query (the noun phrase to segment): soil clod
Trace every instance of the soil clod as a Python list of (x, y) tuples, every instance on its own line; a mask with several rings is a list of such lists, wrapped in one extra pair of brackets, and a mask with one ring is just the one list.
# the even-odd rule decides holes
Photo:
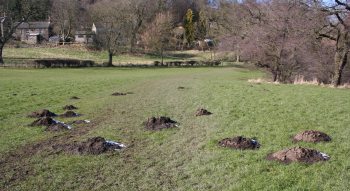
[(49, 126), (57, 124), (57, 122), (53, 119), (50, 117), (43, 117), (41, 118), (40, 118), (31, 123), (30, 126)]
[(36, 111), (35, 111), (28, 115), (28, 117), (36, 118), (47, 117), (53, 117), (57, 116), (56, 114), (46, 109), (42, 109), (44, 110)]
[(72, 110), (79, 109), (73, 105), (67, 105), (62, 108), (65, 110)]
[(226, 138), (220, 141), (219, 144), (220, 146), (233, 148), (235, 149), (239, 149), (243, 150), (248, 149), (257, 149), (261, 146), (260, 145), (257, 140), (249, 138), (246, 138), (242, 136), (236, 136), (238, 137), (230, 138)]
[(302, 141), (309, 142), (326, 142), (331, 141), (331, 137), (324, 133), (319, 131), (312, 130), (309, 130), (302, 132), (298, 134), (293, 137), (293, 141), (296, 142)]
[(113, 96), (124, 96), (128, 94), (126, 93), (116, 92), (111, 95)]
[(60, 117), (66, 117), (64, 118), (74, 117), (78, 117), (81, 115), (79, 114), (78, 114), (73, 111), (69, 111), (65, 112), (65, 113), (60, 115)]
[(71, 127), (63, 123), (57, 123), (52, 125), (51, 125), (46, 128), (45, 131), (52, 131), (54, 132), (59, 131), (63, 131), (71, 129)]
[(330, 157), (326, 154), (313, 149), (304, 148), (300, 147), (293, 147), (295, 148), (286, 149), (268, 155), (267, 158), (269, 160), (273, 160), (282, 162), (288, 164), (292, 162), (311, 163), (313, 163), (321, 161), (326, 161), (330, 159)]
[(86, 141), (80, 143), (76, 143), (64, 145), (57, 145), (53, 146), (53, 149), (60, 151), (61, 151), (74, 154), (87, 154), (98, 155), (107, 152), (119, 150), (125, 147), (125, 145), (112, 141), (106, 141), (104, 138), (100, 137), (92, 137), (94, 138), (90, 138)]
[(162, 117), (157, 118), (153, 117), (149, 118), (145, 123), (144, 121), (145, 127), (146, 129), (151, 130), (158, 130), (172, 128), (177, 127), (176, 123), (178, 122), (172, 120), (168, 117), (160, 116)]
[(211, 115), (212, 113), (205, 109), (201, 108), (196, 111), (196, 116)]

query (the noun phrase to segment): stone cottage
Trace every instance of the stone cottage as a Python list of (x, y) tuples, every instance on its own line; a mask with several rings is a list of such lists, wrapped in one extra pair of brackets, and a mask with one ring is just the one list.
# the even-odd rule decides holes
[(52, 27), (51, 22), (24, 22), (19, 25), (16, 30), (15, 35), (15, 36), (18, 40), (33, 44), (35, 44), (39, 43), (43, 41), (48, 41), (50, 36), (52, 35)]

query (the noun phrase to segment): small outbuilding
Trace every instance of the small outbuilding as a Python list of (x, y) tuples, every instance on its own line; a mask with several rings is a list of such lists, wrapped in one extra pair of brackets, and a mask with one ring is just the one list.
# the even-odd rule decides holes
[(93, 43), (94, 37), (95, 36), (94, 32), (90, 31), (76, 31), (75, 34), (75, 42), (79, 43), (90, 44), (88, 43)]

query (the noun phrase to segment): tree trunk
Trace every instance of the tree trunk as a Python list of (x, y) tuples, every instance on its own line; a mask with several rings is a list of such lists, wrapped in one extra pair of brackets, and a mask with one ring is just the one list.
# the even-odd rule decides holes
[(236, 62), (239, 63), (240, 61), (240, 51), (239, 50), (240, 46), (238, 44), (235, 52), (236, 54)]
[(163, 51), (163, 47), (161, 50), (161, 65), (163, 65), (164, 61)]
[(3, 49), (4, 45), (2, 43), (0, 46), (0, 65), (4, 64), (3, 57)]
[(136, 52), (133, 50), (135, 49), (136, 39), (136, 34), (133, 32), (131, 39), (130, 48), (130, 52), (132, 53)]
[(348, 52), (346, 49), (345, 51), (339, 52), (337, 51), (335, 55), (335, 69), (334, 76), (332, 82), (334, 86), (338, 86), (341, 85), (343, 69), (344, 69), (347, 63)]
[(278, 76), (276, 72), (273, 72), (273, 82), (277, 82)]
[(137, 35), (140, 28), (142, 26), (143, 20), (141, 15), (138, 15), (137, 25), (133, 28), (132, 32), (131, 41), (130, 48), (130, 52), (133, 53), (135, 52), (135, 48), (137, 41)]
[(279, 63), (274, 63), (271, 67), (270, 65), (271, 74), (272, 72), (273, 82), (277, 82), (280, 81), (280, 72), (281, 74), (280, 70)]
[(113, 66), (113, 53), (110, 51), (108, 52), (109, 56), (108, 65), (109, 67)]

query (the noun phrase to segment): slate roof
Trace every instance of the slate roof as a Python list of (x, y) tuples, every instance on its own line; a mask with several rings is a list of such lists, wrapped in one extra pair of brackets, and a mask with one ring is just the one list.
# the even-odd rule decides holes
[(18, 29), (47, 29), (49, 28), (51, 23), (49, 22), (23, 22), (25, 23), (21, 23), (17, 28)]
[(91, 31), (77, 31), (76, 30), (75, 35), (90, 35), (95, 34)]

